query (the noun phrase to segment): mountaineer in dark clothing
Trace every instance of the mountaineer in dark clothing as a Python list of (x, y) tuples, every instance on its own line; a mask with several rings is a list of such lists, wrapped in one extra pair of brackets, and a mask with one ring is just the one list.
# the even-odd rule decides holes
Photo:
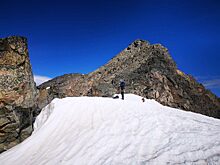
[(123, 101), (124, 99), (124, 94), (125, 84), (124, 80), (120, 80), (120, 90), (122, 98)]

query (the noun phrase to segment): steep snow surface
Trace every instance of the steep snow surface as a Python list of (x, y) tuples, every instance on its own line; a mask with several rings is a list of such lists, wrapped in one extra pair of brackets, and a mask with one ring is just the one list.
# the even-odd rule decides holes
[(101, 165), (136, 165), (153, 164), (157, 165), (164, 164), (220, 164), (220, 120), (197, 114), (163, 106), (153, 100), (146, 100), (142, 102), (141, 97), (131, 94), (127, 94), (124, 101), (120, 99), (103, 98), (93, 97), (76, 97), (60, 99), (54, 99), (51, 104), (44, 108), (34, 123), (35, 130), (30, 137), (20, 144), (5, 152), (0, 155), (0, 164), (3, 165)]

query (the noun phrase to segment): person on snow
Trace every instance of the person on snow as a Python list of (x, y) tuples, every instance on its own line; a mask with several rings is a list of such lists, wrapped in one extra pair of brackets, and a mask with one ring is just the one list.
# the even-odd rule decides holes
[(124, 80), (121, 79), (120, 81), (120, 85), (119, 85), (122, 98), (122, 100), (124, 100), (124, 96), (125, 84)]

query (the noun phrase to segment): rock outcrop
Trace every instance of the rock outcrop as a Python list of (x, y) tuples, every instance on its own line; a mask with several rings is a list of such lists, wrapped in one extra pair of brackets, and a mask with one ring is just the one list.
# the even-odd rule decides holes
[(86, 79), (87, 76), (86, 76), (79, 74), (65, 74), (65, 75), (57, 77), (43, 84), (38, 87), (40, 89), (39, 91), (39, 95), (37, 100), (38, 104), (38, 110), (40, 111), (43, 107), (49, 103), (55, 98), (63, 98), (69, 96), (80, 96), (85, 95), (84, 91), (83, 90), (88, 88), (87, 82)]
[(27, 46), (27, 39), (23, 37), (9, 37), (4, 39), (0, 39), (0, 153), (14, 146), (22, 141), (28, 137), (32, 132), (33, 115), (33, 111), (36, 107), (36, 100), (37, 92), (35, 84), (33, 78), (32, 71), (29, 58)]
[(204, 88), (204, 86), (196, 81), (192, 76), (186, 74), (179, 70), (170, 55), (167, 49), (160, 44), (151, 45), (149, 42), (141, 40), (135, 40), (129, 47), (125, 49), (112, 59), (105, 65), (93, 72), (87, 75), (73, 74), (69, 74), (55, 78), (39, 86), (40, 95), (44, 97), (39, 97), (39, 107), (41, 108), (48, 104), (52, 99), (56, 97), (60, 98), (70, 96), (103, 96), (109, 97), (118, 92), (118, 84), (120, 79), (124, 79), (126, 83), (126, 93), (133, 93), (150, 99), (154, 99), (164, 105), (185, 110), (199, 113), (217, 118), (220, 118), (220, 103), (219, 98)]

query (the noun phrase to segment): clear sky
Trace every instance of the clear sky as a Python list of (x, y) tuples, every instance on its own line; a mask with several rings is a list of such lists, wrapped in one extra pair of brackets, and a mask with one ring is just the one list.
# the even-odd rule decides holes
[(0, 38), (14, 35), (18, 35), (28, 37), (30, 55), (33, 71), (35, 75), (51, 77), (52, 78), (67, 73), (87, 73), (92, 71), (104, 64), (136, 39), (142, 39), (147, 40), (151, 43), (161, 43), (169, 49), (171, 55), (176, 62), (180, 70), (192, 75), (220, 97), (220, 1), (208, 0), (107, 0), (59, 0), (9, 0), (0, 0)]

